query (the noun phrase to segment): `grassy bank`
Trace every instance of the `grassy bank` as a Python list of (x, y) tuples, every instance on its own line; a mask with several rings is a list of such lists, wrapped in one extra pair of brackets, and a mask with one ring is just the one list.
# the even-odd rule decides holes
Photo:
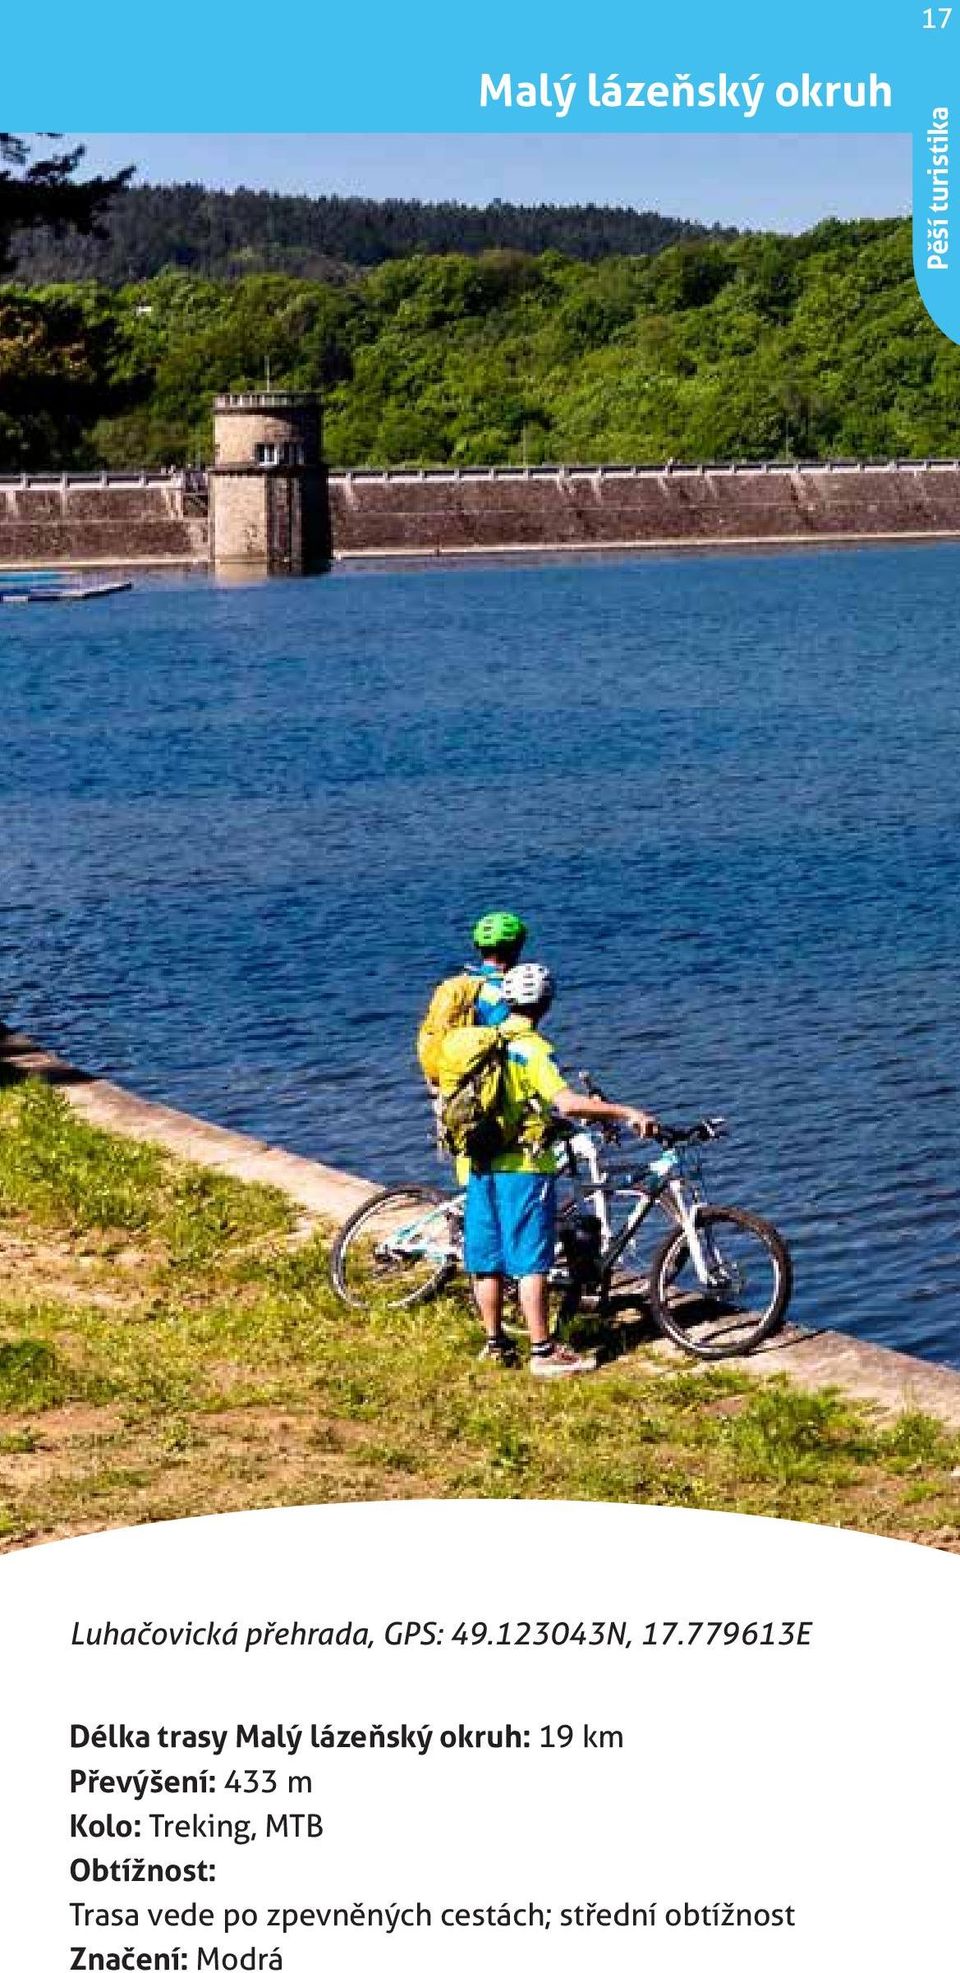
[(632, 1343), (595, 1378), (556, 1389), (475, 1362), (479, 1333), (465, 1297), (456, 1295), (425, 1309), (358, 1322), (328, 1291), (323, 1233), (304, 1227), (283, 1195), (176, 1163), (159, 1151), (90, 1128), (46, 1085), (30, 1082), (0, 1088), (0, 1542), (4, 1547), (122, 1524), (268, 1505), (418, 1496), (521, 1496), (625, 1500), (752, 1512), (826, 1522), (960, 1548), (960, 1437), (917, 1413), (890, 1422), (837, 1394), (809, 1395), (776, 1381), (759, 1387), (733, 1371), (704, 1371)]

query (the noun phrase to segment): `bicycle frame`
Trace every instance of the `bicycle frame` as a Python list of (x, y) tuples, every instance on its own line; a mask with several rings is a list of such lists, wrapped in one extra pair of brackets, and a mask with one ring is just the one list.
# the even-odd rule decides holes
[[(559, 1174), (572, 1188), (574, 1210), (593, 1213), (602, 1227), (599, 1258), (601, 1277), (608, 1281), (621, 1257), (652, 1210), (658, 1205), (684, 1234), (698, 1280), (705, 1289), (731, 1286), (707, 1229), (698, 1224), (698, 1208), (705, 1202), (699, 1183), (699, 1165), (689, 1146), (667, 1148), (641, 1167), (611, 1168), (604, 1163), (601, 1140), (585, 1128), (561, 1140), (557, 1147)], [(453, 1267), (462, 1263), (462, 1248), (450, 1222), (462, 1224), (466, 1195), (464, 1191), (446, 1197), (391, 1233), (384, 1245), (392, 1255), (448, 1262)], [(609, 1203), (616, 1198), (636, 1197), (636, 1203), (618, 1233), (613, 1232)], [(564, 1274), (562, 1263), (554, 1272)]]
[[(388, 1241), (383, 1243), (393, 1255), (449, 1262), (451, 1266), (460, 1266), (462, 1259), (462, 1251), (457, 1241), (450, 1236), (450, 1218), (462, 1219), (466, 1193), (461, 1192), (439, 1201), (428, 1210), (390, 1234)], [(444, 1237), (437, 1240), (428, 1229), (442, 1224)]]
[[(706, 1288), (717, 1286), (719, 1262), (708, 1231), (698, 1224), (698, 1209), (704, 1201), (699, 1184), (699, 1166), (695, 1168), (690, 1153), (668, 1147), (645, 1166), (617, 1171), (604, 1167), (600, 1144), (589, 1131), (579, 1131), (565, 1142), (566, 1168), (561, 1174), (571, 1183), (576, 1208), (594, 1213), (601, 1225), (600, 1269), (607, 1279), (656, 1204), (682, 1228), (699, 1282)], [(618, 1233), (613, 1232), (609, 1207), (611, 1198), (638, 1195), (636, 1204)], [(581, 1163), (587, 1169), (583, 1176), (577, 1168)]]

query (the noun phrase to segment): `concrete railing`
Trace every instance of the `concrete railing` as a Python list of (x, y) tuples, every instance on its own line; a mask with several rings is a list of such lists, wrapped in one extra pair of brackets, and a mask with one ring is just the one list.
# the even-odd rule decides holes
[(305, 391), (265, 389), (257, 391), (218, 394), (214, 401), (214, 410), (233, 410), (268, 411), (272, 409), (280, 410), (303, 406), (316, 406), (319, 402), (318, 392)]
[(175, 488), (192, 487), (202, 475), (195, 469), (152, 469), (139, 471), (81, 472), (47, 472), (12, 474), (0, 474), (0, 487), (30, 489), (58, 489), (76, 486), (87, 488), (121, 488), (128, 487)]
[[(391, 483), (425, 480), (446, 482), (556, 480), (568, 478), (625, 479), (672, 477), (700, 479), (708, 474), (725, 476), (816, 475), (827, 473), (876, 474), (941, 471), (960, 472), (960, 458), (891, 459), (863, 461), (839, 458), (824, 460), (774, 460), (765, 462), (719, 461), (693, 464), (673, 461), (627, 465), (621, 463), (476, 466), (424, 466), (335, 468), (328, 473), (331, 481)], [(198, 467), (132, 470), (0, 473), (0, 488), (40, 489), (149, 487), (197, 490), (206, 484), (206, 469)]]
[(902, 459), (860, 461), (847, 459), (811, 460), (779, 460), (763, 462), (722, 461), (693, 464), (672, 461), (629, 465), (615, 463), (512, 466), (417, 467), (411, 466), (385, 468), (367, 467), (329, 469), (329, 481), (339, 483), (437, 481), (454, 484), (466, 481), (497, 481), (562, 480), (567, 478), (616, 479), (660, 478), (664, 477), (700, 479), (709, 474), (726, 476), (819, 475), (826, 473), (872, 474), (941, 471), (960, 472), (960, 458)]

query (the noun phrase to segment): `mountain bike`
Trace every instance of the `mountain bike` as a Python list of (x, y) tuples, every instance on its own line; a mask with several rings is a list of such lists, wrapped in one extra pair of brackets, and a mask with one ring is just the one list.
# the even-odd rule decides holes
[[(776, 1228), (753, 1212), (707, 1201), (702, 1182), (702, 1148), (728, 1133), (725, 1118), (704, 1117), (690, 1125), (657, 1125), (658, 1156), (643, 1163), (614, 1161), (610, 1149), (624, 1142), (619, 1125), (562, 1130), (556, 1147), (561, 1193), (552, 1284), (560, 1295), (560, 1320), (568, 1320), (589, 1296), (601, 1318), (608, 1314), (618, 1285), (630, 1282), (641, 1227), (655, 1209), (666, 1217), (670, 1227), (641, 1281), (632, 1283), (644, 1296), (660, 1330), (682, 1349), (704, 1360), (718, 1360), (751, 1352), (781, 1325), (792, 1293), (792, 1268), (788, 1248)], [(463, 1265), (464, 1192), (452, 1194), (422, 1184), (385, 1187), (355, 1211), (341, 1228), (331, 1248), (331, 1279), (338, 1296), (353, 1308), (365, 1309), (375, 1302), (399, 1309), (428, 1300), (452, 1282)], [(603, 1094), (586, 1076), (582, 1079), (591, 1094)]]

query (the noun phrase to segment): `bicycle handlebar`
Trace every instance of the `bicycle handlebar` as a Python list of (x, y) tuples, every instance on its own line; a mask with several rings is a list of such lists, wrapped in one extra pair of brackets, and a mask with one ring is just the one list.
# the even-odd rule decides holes
[[(726, 1117), (715, 1115), (702, 1117), (692, 1124), (668, 1124), (659, 1120), (651, 1136), (668, 1149), (690, 1144), (714, 1141), (729, 1134)], [(555, 1118), (551, 1133), (557, 1137), (569, 1139), (577, 1135), (579, 1131), (594, 1129), (608, 1141), (619, 1143), (623, 1142), (623, 1126), (603, 1120), (585, 1117), (570, 1120)], [(586, 1090), (590, 1095), (601, 1095), (595, 1085)], [(578, 1078), (585, 1086), (590, 1080), (584, 1073)]]
[[(703, 1143), (716, 1140), (728, 1133), (727, 1119), (722, 1116), (706, 1116), (691, 1125), (668, 1125), (659, 1121), (653, 1134), (657, 1140), (669, 1148), (688, 1143)], [(607, 1095), (587, 1070), (579, 1070), (578, 1079), (586, 1094), (608, 1101)], [(622, 1143), (622, 1127), (614, 1123), (597, 1120), (595, 1126), (607, 1142)], [(579, 1127), (590, 1126), (589, 1119), (583, 1119)]]
[(726, 1118), (722, 1116), (702, 1117), (693, 1125), (669, 1125), (659, 1122), (655, 1133), (657, 1140), (669, 1148), (691, 1143), (703, 1143), (716, 1140), (728, 1134), (728, 1126)]

